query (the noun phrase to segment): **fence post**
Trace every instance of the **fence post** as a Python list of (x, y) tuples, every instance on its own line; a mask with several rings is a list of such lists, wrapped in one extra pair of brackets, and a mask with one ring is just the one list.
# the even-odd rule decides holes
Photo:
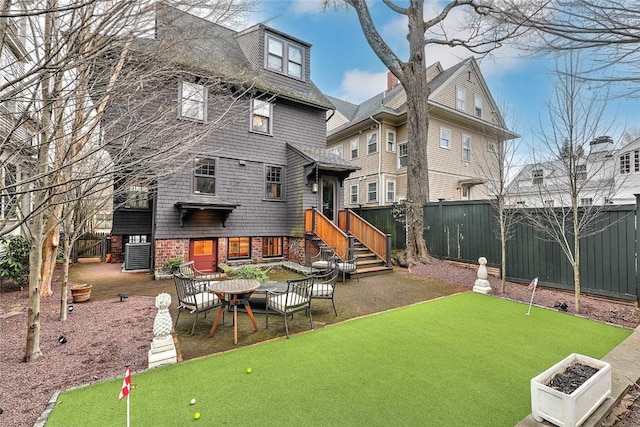
[(635, 214), (635, 256), (635, 264), (636, 262), (635, 271), (635, 283), (636, 299), (637, 303), (640, 303), (640, 284), (638, 272), (638, 257), (639, 249), (640, 229), (638, 226), (638, 222), (640, 202), (640, 194), (634, 194), (636, 199), (634, 216)]
[(390, 234), (386, 234), (386, 258), (385, 262), (387, 267), (391, 267), (392, 265), (391, 259), (392, 247), (392, 235)]

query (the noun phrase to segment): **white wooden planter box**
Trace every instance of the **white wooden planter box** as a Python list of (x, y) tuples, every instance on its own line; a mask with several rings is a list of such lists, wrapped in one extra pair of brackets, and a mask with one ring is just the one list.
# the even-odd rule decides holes
[[(535, 420), (539, 422), (546, 420), (558, 426), (569, 427), (576, 427), (583, 423), (611, 393), (611, 364), (580, 354), (574, 353), (551, 367), (531, 380), (531, 397), (532, 415)], [(599, 369), (597, 373), (592, 376), (572, 393), (568, 395), (545, 385), (549, 382), (554, 375), (562, 372), (568, 367), (576, 363), (581, 363)]]

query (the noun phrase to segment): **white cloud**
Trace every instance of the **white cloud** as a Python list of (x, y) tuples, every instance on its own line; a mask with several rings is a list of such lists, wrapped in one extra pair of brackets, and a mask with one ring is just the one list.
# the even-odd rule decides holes
[(291, 9), (294, 14), (298, 15), (311, 14), (315, 14), (322, 13), (323, 9), (323, 0), (294, 0)]
[(387, 84), (386, 80), (387, 72), (378, 73), (356, 69), (345, 71), (340, 87), (335, 94), (331, 95), (352, 103), (358, 104), (385, 90)]

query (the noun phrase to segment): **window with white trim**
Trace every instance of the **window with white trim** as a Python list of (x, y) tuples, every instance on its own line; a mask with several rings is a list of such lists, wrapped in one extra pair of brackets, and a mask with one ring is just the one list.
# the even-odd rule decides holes
[(304, 71), (304, 48), (298, 45), (285, 40), (276, 38), (272, 36), (267, 36), (267, 50), (266, 67), (271, 70), (299, 79), (303, 79)]
[(0, 168), (0, 194), (0, 219), (11, 218), (16, 217), (15, 207), (17, 199), (16, 193), (17, 173), (17, 166), (8, 162), (4, 167)]
[(396, 140), (396, 135), (395, 131), (387, 131), (387, 149), (385, 149), (389, 152), (395, 152)]
[(466, 162), (472, 161), (471, 160), (471, 140), (470, 136), (466, 135), (462, 135), (462, 160)]
[(483, 101), (482, 97), (475, 93), (474, 98), (474, 108), (475, 116), (479, 118), (481, 118), (482, 117)]
[(193, 189), (194, 193), (216, 195), (216, 159), (206, 158), (196, 158), (194, 162), (195, 169), (194, 167)]
[(283, 197), (283, 168), (278, 166), (266, 166), (265, 169), (265, 198), (273, 200), (281, 200)]
[(350, 141), (350, 158), (353, 159), (357, 158), (358, 156), (359, 145), (359, 141), (358, 139), (354, 139)]
[(395, 190), (396, 186), (395, 185), (395, 181), (387, 181), (386, 197), (386, 201), (389, 202), (394, 202), (395, 198)]
[(355, 184), (350, 186), (350, 203), (353, 204), (358, 204), (359, 198), (359, 185)]
[(465, 111), (466, 103), (466, 92), (465, 88), (461, 87), (457, 87), (456, 90), (456, 109), (457, 109), (461, 111)]
[(580, 201), (580, 205), (583, 206), (591, 206), (593, 203), (593, 199), (591, 198), (581, 198)]
[(182, 81), (180, 87), (180, 98), (179, 102), (180, 108), (180, 118), (184, 118), (197, 121), (204, 122), (206, 117), (206, 113), (207, 91), (205, 86), (198, 84), (185, 81)]
[(373, 133), (369, 134), (367, 140), (367, 153), (370, 154), (375, 153), (378, 151), (377, 146), (377, 133)]
[(407, 143), (402, 143), (398, 144), (398, 167), (400, 168), (407, 167), (408, 163), (408, 148)]
[(370, 202), (375, 202), (378, 200), (377, 195), (377, 182), (372, 182), (367, 184), (367, 201)]
[(576, 167), (576, 179), (581, 180), (585, 180), (587, 177), (587, 165), (585, 164), (577, 164)]
[(451, 131), (449, 129), (441, 128), (440, 131), (440, 147), (445, 148), (450, 148)]
[(251, 116), (250, 129), (251, 131), (270, 135), (272, 131), (272, 104), (269, 102), (257, 99), (251, 99)]
[(535, 184), (543, 184), (544, 180), (544, 173), (543, 169), (533, 169), (532, 172), (532, 183)]

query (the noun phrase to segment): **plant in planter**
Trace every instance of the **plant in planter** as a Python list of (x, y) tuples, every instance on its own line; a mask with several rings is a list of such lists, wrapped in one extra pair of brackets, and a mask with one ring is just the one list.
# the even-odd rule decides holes
[(163, 265), (163, 270), (168, 273), (170, 274), (174, 274), (177, 270), (179, 266), (185, 262), (184, 259), (180, 258), (173, 258), (166, 260)]
[(264, 270), (258, 267), (250, 265), (246, 265), (239, 268), (233, 270), (229, 272), (229, 276), (234, 279), (251, 279), (256, 280), (260, 282), (270, 282), (267, 272), (269, 270)]
[(540, 422), (546, 420), (558, 426), (571, 427), (578, 426), (586, 420), (611, 393), (611, 365), (603, 361), (579, 354), (573, 353), (566, 358), (554, 365), (531, 380), (531, 397), (532, 415), (535, 420)]

